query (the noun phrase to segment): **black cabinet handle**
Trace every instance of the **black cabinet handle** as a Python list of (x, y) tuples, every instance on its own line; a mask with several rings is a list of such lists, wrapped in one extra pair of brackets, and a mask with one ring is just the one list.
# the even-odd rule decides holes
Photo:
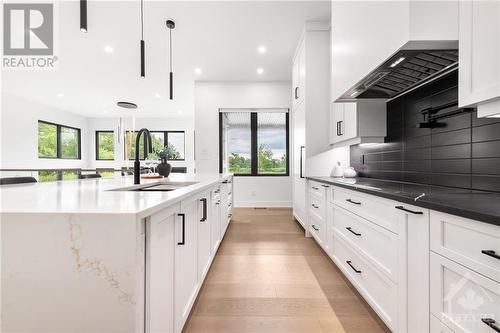
[(177, 245), (185, 245), (185, 214), (183, 213), (179, 213), (178, 216), (182, 217), (182, 241), (177, 243)]
[(318, 227), (317, 229), (315, 225), (311, 225), (311, 226), (314, 230), (319, 231), (319, 230)]
[(298, 99), (299, 97), (299, 87), (297, 87), (299, 86), (295, 87), (294, 92), (295, 99)]
[(363, 272), (359, 270), (358, 270), (352, 265), (351, 261), (346, 261), (346, 262), (355, 272), (359, 274)]
[(299, 174), (300, 178), (305, 178), (303, 172), (304, 172), (303, 167), (303, 153), (305, 149), (305, 146), (301, 146), (300, 149), (300, 159), (299, 164), (300, 162), (299, 170)]
[(339, 121), (339, 132), (341, 137), (344, 133), (342, 131), (342, 125), (343, 121)]
[(314, 204), (312, 204), (312, 207), (317, 209), (318, 208), (320, 207)]
[(353, 199), (346, 199), (346, 201), (357, 205), (361, 205), (361, 202), (357, 202), (352, 200)]
[(314, 186), (312, 186), (312, 189), (317, 190), (319, 190), (319, 188)]
[(199, 200), (203, 203), (203, 215), (201, 219), (200, 218), (200, 222), (205, 222), (207, 219), (207, 200), (206, 198), (203, 198)]
[(423, 213), (424, 212), (418, 211), (414, 211), (407, 209), (402, 206), (396, 206), (395, 208), (403, 211), (418, 215), (422, 215)]
[(340, 123), (338, 120), (336, 124), (337, 124), (337, 136), (340, 136), (340, 131), (339, 127)]
[(351, 227), (346, 227), (346, 229), (352, 233), (357, 236), (361, 236), (361, 234), (359, 233), (355, 233), (357, 232), (353, 231)]
[(227, 184), (228, 182), (228, 180), (226, 180), (222, 181), (223, 184)]
[(322, 187), (329, 188), (331, 186), (327, 185), (324, 185), (323, 183)]
[(500, 255), (496, 254), (497, 253), (493, 250), (482, 250), (481, 252), (486, 255), (500, 260)]
[(498, 332), (500, 332), (500, 327), (497, 326), (495, 320), (491, 318), (483, 318), (480, 320), (495, 331)]

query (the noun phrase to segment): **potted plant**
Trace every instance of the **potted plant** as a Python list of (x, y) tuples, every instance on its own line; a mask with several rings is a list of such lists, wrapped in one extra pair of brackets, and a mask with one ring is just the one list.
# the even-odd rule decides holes
[(171, 171), (171, 166), (168, 162), (167, 164), (168, 159), (172, 159), (174, 154), (174, 152), (172, 148), (168, 146), (165, 146), (165, 147), (157, 151), (157, 154), (161, 161), (161, 162), (157, 167), (158, 174), (165, 177), (168, 177)]

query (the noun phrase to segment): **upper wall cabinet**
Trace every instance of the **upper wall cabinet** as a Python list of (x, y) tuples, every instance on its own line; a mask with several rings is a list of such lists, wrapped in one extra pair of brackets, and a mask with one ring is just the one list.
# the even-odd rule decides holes
[(500, 1), (460, 1), (460, 24), (459, 47), (459, 103), (461, 107), (478, 105), (478, 117), (500, 115)]
[(332, 20), (331, 35), (332, 59), (331, 67), (332, 73), (331, 94), (332, 101), (336, 101), (345, 93), (367, 75), (392, 56), (401, 48), (410, 41), (439, 41), (458, 40), (458, 1), (332, 1)]
[(293, 73), (292, 77), (293, 87), (292, 95), (293, 105), (294, 108), (300, 104), (304, 100), (305, 90), (305, 45), (304, 41), (302, 41), (298, 48), (298, 49), (293, 65)]

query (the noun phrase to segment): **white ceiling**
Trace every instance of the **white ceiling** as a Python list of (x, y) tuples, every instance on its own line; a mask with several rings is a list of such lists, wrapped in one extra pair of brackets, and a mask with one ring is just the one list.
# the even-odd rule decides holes
[[(286, 81), (291, 80), (291, 63), (293, 54), (305, 21), (312, 20), (330, 20), (330, 1), (224, 1), (220, 2), (206, 1), (145, 1), (146, 79), (140, 79), (139, 49), (140, 31), (139, 0), (133, 1), (88, 1), (88, 33), (81, 33), (79, 29), (79, 1), (59, 1), (56, 16), (59, 31), (56, 37), (58, 44), (58, 69), (47, 71), (2, 71), (2, 91), (31, 99), (66, 110), (92, 117), (109, 117), (120, 115), (179, 117), (194, 115), (194, 81)], [(175, 89), (174, 101), (168, 100), (168, 30), (165, 25), (166, 19), (173, 19), (177, 25), (173, 32)], [(139, 108), (134, 111), (119, 109), (115, 103), (121, 99), (139, 104)], [(257, 47), (264, 44), (268, 51), (264, 54), (258, 54)], [(105, 46), (110, 46), (115, 50), (111, 53), (105, 52)], [(256, 73), (257, 68), (264, 68), (264, 74), (260, 75)], [(202, 74), (193, 73), (195, 68), (202, 68)]]

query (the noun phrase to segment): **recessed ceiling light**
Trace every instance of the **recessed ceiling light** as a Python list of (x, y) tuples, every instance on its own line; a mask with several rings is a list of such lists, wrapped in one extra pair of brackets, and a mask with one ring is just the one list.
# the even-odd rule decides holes
[(267, 52), (267, 50), (265, 46), (259, 46), (258, 49), (258, 53), (263, 54)]
[(195, 68), (194, 71), (196, 74), (202, 74), (202, 69), (200, 68)]
[(155, 96), (156, 98), (160, 98), (162, 96), (158, 93), (156, 93)]
[(107, 44), (104, 48), (105, 52), (108, 53), (113, 53), (114, 49), (112, 46), (108, 45)]
[(62, 98), (65, 96), (61, 93), (58, 93), (57, 96), (58, 98)]
[(257, 70), (257, 74), (262, 75), (264, 72), (265, 71), (261, 68), (258, 68)]

